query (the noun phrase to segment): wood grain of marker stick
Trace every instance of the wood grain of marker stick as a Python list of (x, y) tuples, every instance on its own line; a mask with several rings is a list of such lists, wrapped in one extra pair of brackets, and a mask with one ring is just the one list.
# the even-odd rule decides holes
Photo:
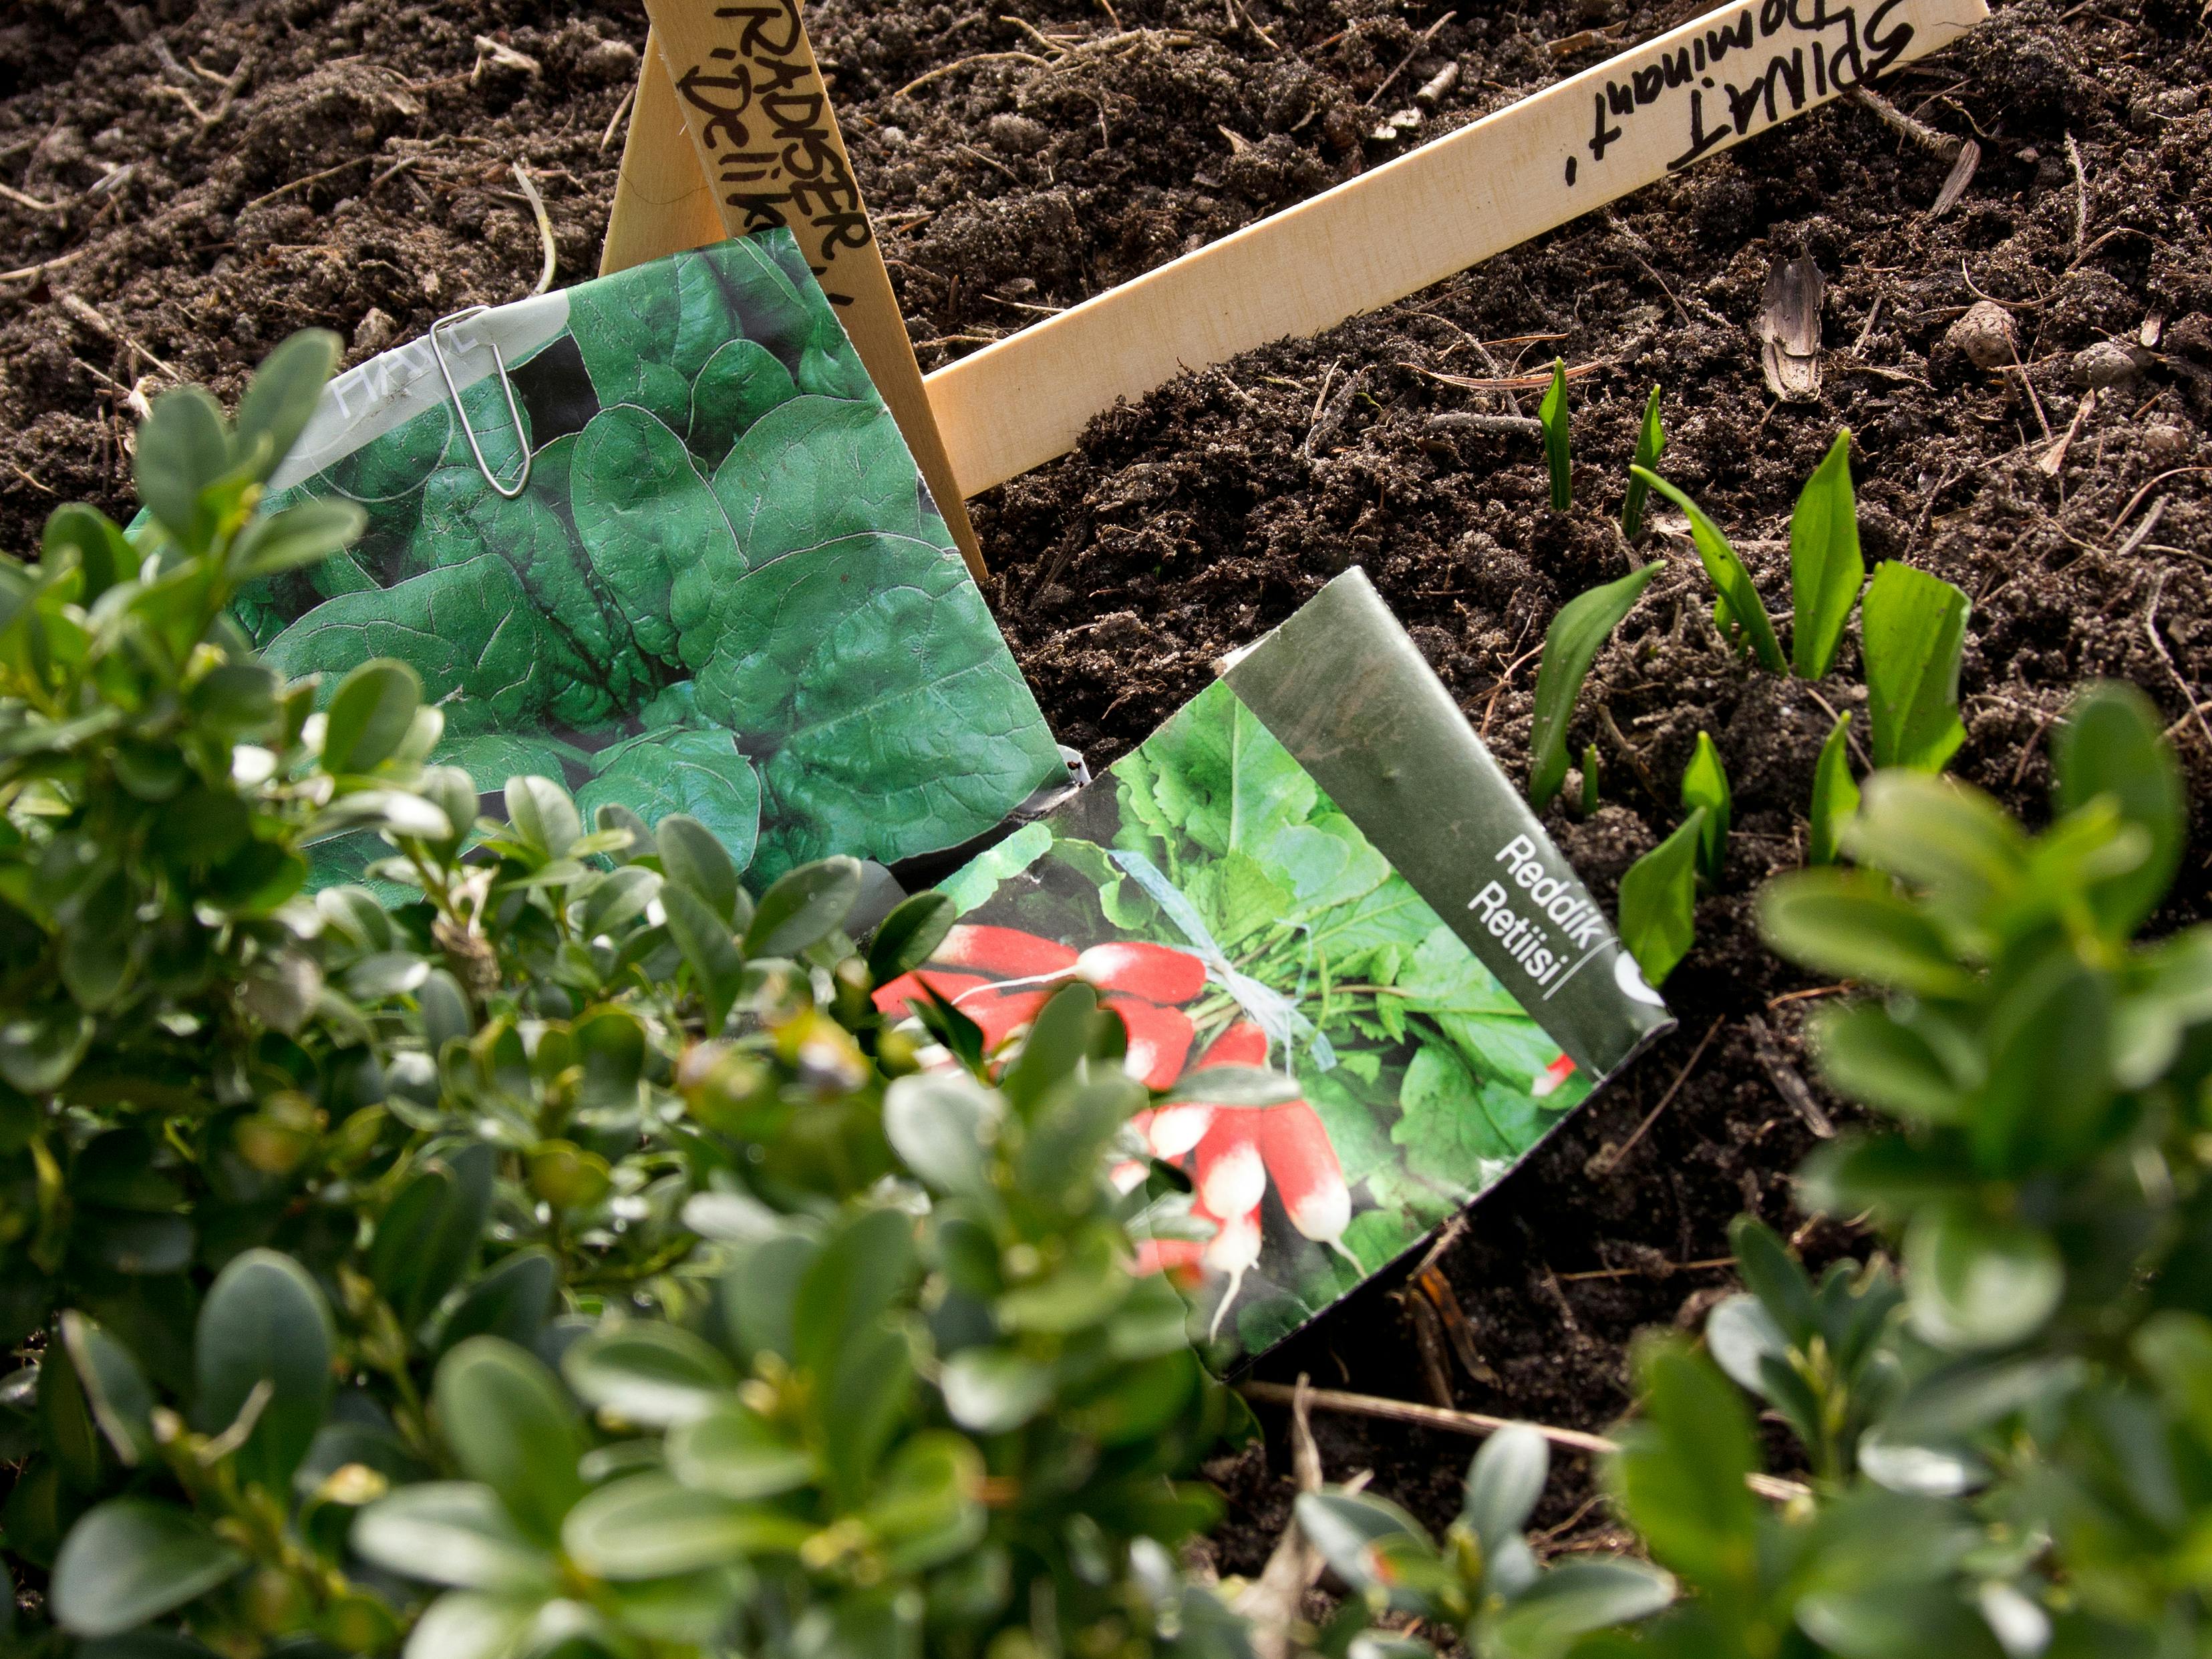
[(725, 234), (716, 198), (700, 167), (656, 33), (649, 27), (599, 268), (602, 276), (667, 255), (719, 241)]
[[(665, 132), (672, 103), (691, 141), (691, 173), (707, 180), (723, 234), (739, 236), (778, 223), (787, 225), (836, 307), (843, 325), (899, 427), (959, 548), (979, 578), (985, 568), (887, 271), (866, 216), (828, 94), (793, 0), (647, 0), (647, 15), (671, 97), (648, 99), (653, 77), (642, 75), (622, 174), (635, 196), (679, 205), (688, 199), (688, 182), (674, 161)], [(657, 216), (666, 234), (647, 234), (651, 212), (624, 227), (630, 245), (653, 247), (690, 232), (672, 210)], [(630, 178), (633, 148), (645, 177)]]
[(962, 493), (973, 495), (1069, 451), (1089, 421), (1121, 398), (1138, 398), (1176, 375), (1284, 337), (1307, 336), (1406, 296), (1828, 100), (1854, 83), (1936, 51), (1987, 17), (1985, 0), (1750, 0), (1723, 8), (933, 373), (926, 385)]

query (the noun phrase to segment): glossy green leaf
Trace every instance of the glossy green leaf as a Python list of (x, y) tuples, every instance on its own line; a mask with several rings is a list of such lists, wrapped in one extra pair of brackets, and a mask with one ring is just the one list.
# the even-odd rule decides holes
[(794, 957), (826, 939), (842, 924), (860, 896), (863, 873), (857, 860), (840, 854), (793, 870), (780, 878), (762, 895), (744, 935), (744, 951), (747, 957)]
[(471, 1481), (430, 1481), (400, 1487), (364, 1510), (353, 1523), (349, 1546), (362, 1557), (389, 1571), (421, 1581), (468, 1589), (521, 1593), (550, 1590), (556, 1563), (550, 1552), (526, 1536), (490, 1488)]
[(702, 1415), (720, 1405), (738, 1379), (726, 1358), (701, 1338), (675, 1326), (634, 1321), (603, 1326), (568, 1351), (562, 1369), (571, 1387), (586, 1401), (632, 1425), (667, 1427)]
[(1550, 1571), (1528, 1592), (1515, 1599), (1492, 1628), (1499, 1653), (1518, 1659), (1539, 1659), (1566, 1652), (1577, 1637), (1644, 1620), (1665, 1609), (1674, 1600), (1676, 1587), (1671, 1575), (1631, 1558), (1570, 1561)]
[(134, 473), (141, 500), (172, 535), (186, 546), (196, 546), (206, 526), (201, 495), (229, 471), (232, 458), (230, 437), (220, 408), (203, 387), (190, 386), (173, 389), (155, 399), (137, 436)]
[(266, 1395), (250, 1432), (233, 1458), (240, 1480), (283, 1495), (329, 1409), (334, 1387), (331, 1363), (335, 1340), (332, 1316), (320, 1290), (296, 1261), (271, 1250), (254, 1248), (234, 1258), (217, 1276), (200, 1309), (195, 1335), (197, 1393), (194, 1418), (202, 1432), (219, 1435), (234, 1425), (258, 1391)]
[(1863, 603), (1862, 629), (1875, 765), (1939, 772), (1965, 739), (1958, 712), (1958, 684), (1970, 603), (1961, 590), (1936, 577), (1893, 560), (1878, 566)]
[(337, 335), (325, 329), (303, 329), (289, 336), (261, 362), (238, 406), (235, 447), (257, 479), (265, 481), (289, 453), (317, 408), (324, 387), (341, 358), (342, 343)]
[(669, 932), (690, 970), (703, 1008), (708, 1032), (720, 1032), (736, 999), (744, 972), (744, 958), (725, 921), (688, 887), (665, 884), (660, 896)]
[(441, 1160), (430, 1160), (398, 1192), (378, 1221), (368, 1248), (370, 1278), (404, 1323), (412, 1326), (427, 1318), (474, 1261), (489, 1212), (492, 1195), (492, 1148), (479, 1142)]
[(1461, 1512), (1462, 1519), (1473, 1529), (1486, 1550), (1496, 1552), (1508, 1537), (1517, 1536), (1541, 1496), (1549, 1468), (1549, 1448), (1541, 1433), (1524, 1424), (1511, 1424), (1496, 1431), (1482, 1443), (1468, 1468)]
[(184, 1606), (234, 1577), (248, 1564), (246, 1556), (183, 1509), (143, 1498), (112, 1498), (88, 1513), (71, 1528), (54, 1565), (50, 1601), (55, 1620), (70, 1634), (87, 1639), (118, 1635)]
[(559, 1281), (559, 1265), (544, 1249), (526, 1249), (507, 1256), (471, 1284), (440, 1329), (440, 1352), (444, 1353), (472, 1336), (495, 1336), (526, 1349), (533, 1344), (554, 1313)]
[(1887, 878), (1870, 872), (1823, 868), (1793, 873), (1772, 882), (1760, 893), (1758, 915), (1762, 936), (1771, 950), (1817, 971), (1939, 998), (1965, 995), (1973, 984), (1970, 974), (1954, 959), (1943, 935), (1917, 907), (1899, 894)]
[(654, 845), (667, 881), (691, 890), (732, 930), (743, 927), (749, 919), (750, 906), (738, 881), (739, 872), (724, 844), (703, 823), (680, 813), (661, 819), (654, 830)]
[(1732, 799), (1729, 781), (1719, 753), (1708, 733), (1700, 731), (1680, 783), (1680, 799), (1685, 811), (1704, 810), (1705, 817), (1699, 838), (1698, 862), (1701, 874), (1709, 881), (1718, 884), (1724, 866), (1726, 838), (1732, 822)]
[(945, 937), (959, 914), (958, 906), (945, 893), (931, 890), (912, 896), (894, 908), (877, 927), (869, 943), (867, 959), (871, 976), (880, 986), (927, 963)]
[(1054, 1391), (1050, 1369), (1011, 1349), (971, 1346), (945, 1361), (940, 1381), (947, 1413), (962, 1426), (979, 1434), (1004, 1433), (1029, 1422), (1050, 1402)]
[(563, 1530), (564, 1547), (580, 1567), (602, 1577), (623, 1581), (665, 1577), (757, 1555), (789, 1553), (799, 1547), (814, 1530), (809, 1524), (781, 1511), (685, 1487), (666, 1474), (649, 1473), (632, 1476), (593, 1492), (571, 1512)]
[(1540, 404), (1539, 419), (1542, 429), (1552, 511), (1567, 513), (1571, 507), (1571, 455), (1568, 386), (1564, 359), (1556, 359), (1551, 382)]
[(1840, 429), (1831, 448), (1801, 492), (1790, 525), (1790, 541), (1793, 609), (1792, 665), (1796, 674), (1816, 680), (1828, 672), (1865, 575), (1850, 466), (1850, 434)]
[(1638, 467), (1632, 472), (1687, 515), (1697, 554), (1712, 581), (1729, 625), (1741, 630), (1759, 665), (1771, 673), (1784, 673), (1788, 670), (1764, 604), (1747, 569), (1721, 530), (1686, 493), (1647, 468)]
[(1663, 567), (1654, 562), (1613, 582), (1584, 592), (1562, 607), (1547, 631), (1535, 693), (1530, 740), (1529, 799), (1540, 811), (1550, 804), (1564, 781), (1567, 767), (1568, 726), (1583, 683), (1598, 652)]
[(1848, 712), (1838, 717), (1822, 745), (1815, 766), (1809, 815), (1808, 862), (1814, 866), (1831, 864), (1837, 860), (1843, 829), (1857, 811), (1862, 796), (1852, 773), (1848, 738), (1852, 716)]
[(2016, 1223), (1995, 1221), (1954, 1205), (1925, 1211), (1907, 1230), (1905, 1244), (1905, 1281), (1914, 1329), (1938, 1348), (1964, 1352), (2008, 1347), (2034, 1334), (2053, 1314), (2065, 1290), (2065, 1268), (2057, 1249), (2045, 1233)]
[(1644, 1417), (1622, 1431), (1623, 1447), (1612, 1472), (1628, 1516), (1647, 1540), (1653, 1557), (1701, 1589), (1717, 1595), (1742, 1595), (1757, 1580), (1760, 1512), (1744, 1478), (1757, 1468), (1752, 1422), (1740, 1395), (1711, 1364), (1671, 1338), (1649, 1344), (1639, 1353), (1638, 1375), (1644, 1391)]
[(93, 1419), (125, 1465), (136, 1467), (147, 1462), (157, 1455), (150, 1418), (157, 1399), (136, 1357), (120, 1341), (80, 1313), (70, 1311), (61, 1316), (60, 1333)]
[(40, 563), (46, 571), (57, 572), (73, 562), (82, 574), (82, 603), (88, 607), (106, 590), (135, 576), (141, 558), (114, 523), (89, 504), (73, 502), (57, 507), (48, 517), (41, 537)]
[(1661, 843), (1638, 859), (1621, 878), (1619, 898), (1619, 930), (1622, 940), (1648, 983), (1656, 988), (1666, 979), (1695, 942), (1696, 861), (1704, 837), (1706, 812), (1698, 807)]
[(686, 1486), (731, 1498), (747, 1501), (777, 1496), (808, 1484), (815, 1476), (814, 1455), (735, 1399), (726, 1399), (703, 1414), (678, 1424), (668, 1435), (667, 1455), (670, 1471)]
[(964, 1071), (927, 1072), (895, 1079), (885, 1091), (883, 1111), (884, 1131), (893, 1148), (917, 1177), (935, 1191), (953, 1195), (979, 1195), (988, 1189), (988, 1160), (1003, 1111), (1001, 1099)]
[(1402, 1561), (1434, 1558), (1433, 1546), (1417, 1522), (1395, 1504), (1369, 1494), (1328, 1491), (1300, 1494), (1294, 1510), (1301, 1532), (1342, 1579), (1358, 1592), (1380, 1591), (1404, 1611), (1427, 1611), (1423, 1601), (1409, 1598), (1398, 1568)]
[[(1661, 388), (1656, 385), (1651, 389), (1640, 427), (1632, 466), (1656, 472), (1667, 444), (1661, 416)], [(1621, 523), (1624, 536), (1632, 543), (1643, 533), (1649, 489), (1649, 483), (1632, 471), (1626, 491)]]
[(2120, 933), (2132, 929), (2150, 915), (2174, 878), (2188, 835), (2187, 799), (2178, 761), (2161, 735), (2161, 722), (2148, 696), (2130, 684), (2110, 681), (2094, 683), (2076, 696), (2053, 739), (2054, 805), (2061, 814), (2079, 811), (2102, 795), (2115, 799), (2125, 822), (2141, 826), (2149, 836), (2149, 854), (2137, 868), (2101, 880), (2094, 901), (2110, 928)]
[(436, 1369), (434, 1397), (442, 1431), (464, 1474), (495, 1492), (511, 1515), (534, 1535), (550, 1542), (557, 1536), (561, 1521), (584, 1490), (577, 1466), (585, 1448), (575, 1409), (562, 1385), (536, 1357), (498, 1337), (471, 1336), (452, 1350)]

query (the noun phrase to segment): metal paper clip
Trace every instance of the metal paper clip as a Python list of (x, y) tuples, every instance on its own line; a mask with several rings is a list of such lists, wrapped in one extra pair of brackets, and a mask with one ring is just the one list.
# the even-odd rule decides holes
[(520, 497), (528, 484), (532, 461), (529, 441), (506, 365), (495, 341), (486, 340), (507, 404), (522, 458), (522, 473), (512, 487), (503, 484), (489, 468), (469, 419), (439, 338), (439, 329), (473, 318), (489, 310), (489, 306), (478, 305), (444, 315), (431, 325), (428, 336), (439, 368), (479, 471), (499, 495), (510, 500)]

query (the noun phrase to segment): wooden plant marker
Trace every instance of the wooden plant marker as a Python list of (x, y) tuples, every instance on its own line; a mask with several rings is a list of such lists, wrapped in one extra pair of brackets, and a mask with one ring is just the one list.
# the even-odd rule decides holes
[[(1308, 336), (1398, 300), (1617, 199), (1946, 45), (1987, 17), (1986, 0), (1740, 0), (971, 355), (927, 376), (927, 398), (957, 487), (941, 490), (927, 459), (922, 464), (939, 501), (980, 493), (1069, 451), (1089, 421), (1121, 398), (1137, 399), (1185, 370), (1203, 368), (1280, 338)], [(733, 22), (708, 21), (709, 0), (647, 0), (656, 27), (690, 21), (690, 43), (667, 35), (670, 63), (707, 63), (702, 37), (750, 38)], [(787, 18), (805, 52), (790, 0), (722, 9), (748, 17)], [(872, 372), (878, 367), (860, 331), (867, 296), (857, 292), (847, 320)], [(907, 337), (881, 276), (883, 301), (902, 349)], [(641, 85), (630, 142), (638, 147), (647, 101)], [(885, 395), (912, 441), (915, 431), (879, 372)], [(726, 205), (722, 220), (733, 232), (754, 227)], [(688, 109), (696, 135), (708, 115)], [(836, 144), (825, 100), (821, 118)], [(633, 186), (627, 155), (622, 185)]]
[(892, 415), (970, 568), (980, 577), (985, 568), (855, 179), (795, 0), (646, 0), (650, 27), (601, 269), (603, 274), (663, 254), (777, 225), (788, 226), (820, 280)]

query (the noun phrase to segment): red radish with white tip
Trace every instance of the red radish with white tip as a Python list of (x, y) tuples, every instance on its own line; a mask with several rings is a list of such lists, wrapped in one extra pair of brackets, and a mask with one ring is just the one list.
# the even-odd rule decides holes
[(1200, 1200), (1208, 1211), (1218, 1216), (1236, 1216), (1259, 1206), (1267, 1187), (1267, 1173), (1260, 1147), (1258, 1119), (1265, 1114), (1251, 1109), (1219, 1109), (1194, 1150), (1194, 1174)]
[(1125, 1069), (1151, 1090), (1170, 1088), (1182, 1075), (1195, 1033), (1190, 1019), (1177, 1008), (1162, 1007), (1129, 996), (1110, 995), (1103, 1005), (1121, 1017), (1128, 1037)]
[(1563, 1052), (1532, 1079), (1530, 1088), (1531, 1097), (1541, 1099), (1553, 1093), (1572, 1076), (1576, 1069), (1575, 1062)]
[(1322, 1121), (1310, 1105), (1301, 1100), (1255, 1112), (1258, 1151), (1291, 1222), (1303, 1236), (1337, 1251), (1358, 1267), (1358, 1261), (1340, 1241), (1351, 1218), (1351, 1199), (1338, 1158)]
[(976, 971), (999, 980), (1019, 975), (1032, 979), (1067, 973), (1076, 966), (1077, 951), (1064, 944), (1013, 928), (964, 923), (953, 926), (933, 954), (932, 961)]
[[(1092, 945), (1079, 953), (1041, 939), (1035, 943), (1053, 948), (1031, 953), (1042, 965), (1001, 982), (1012, 986), (1079, 979), (1104, 994), (1139, 999), (1148, 1003), (1168, 1006), (1192, 1001), (1203, 992), (1206, 977), (1206, 963), (1188, 951), (1141, 941)], [(937, 959), (978, 968), (985, 964), (968, 959), (979, 953), (972, 944), (963, 940), (957, 958), (940, 947)], [(991, 951), (1000, 960), (1012, 959), (1017, 953), (1009, 946)], [(978, 929), (991, 933), (1012, 933), (1012, 929)]]
[(950, 1001), (965, 993), (986, 986), (988, 981), (974, 975), (926, 969), (901, 975), (872, 992), (872, 1001), (879, 1012), (887, 1016), (902, 1016), (911, 1012), (913, 1006), (927, 1004), (925, 985)]
[(981, 1028), (986, 1053), (996, 1049), (1012, 1035), (1032, 1022), (1052, 994), (1044, 989), (1000, 993), (998, 987), (986, 986), (979, 988), (986, 994), (966, 994), (957, 1003), (960, 1011)]
[(1146, 1237), (1136, 1242), (1133, 1273), (1138, 1276), (1163, 1272), (1179, 1282), (1188, 1283), (1196, 1279), (1202, 1269), (1206, 1243), (1195, 1239)]
[(1221, 1322), (1240, 1291), (1243, 1276), (1260, 1259), (1261, 1241), (1260, 1210), (1255, 1203), (1250, 1209), (1225, 1219), (1212, 1216), (1204, 1206), (1194, 1206), (1191, 1213), (1198, 1219), (1217, 1221), (1217, 1233), (1204, 1245), (1200, 1260), (1207, 1271), (1229, 1274), (1229, 1281), (1209, 1327), (1209, 1340), (1218, 1337)]
[(1178, 1102), (1158, 1109), (1151, 1114), (1146, 1132), (1148, 1146), (1155, 1157), (1167, 1160), (1175, 1160), (1194, 1149), (1210, 1127), (1216, 1109), (1208, 1103)]
[(1268, 1039), (1260, 1026), (1248, 1019), (1239, 1019), (1218, 1034), (1192, 1068), (1196, 1071), (1220, 1066), (1264, 1066), (1267, 1062)]

